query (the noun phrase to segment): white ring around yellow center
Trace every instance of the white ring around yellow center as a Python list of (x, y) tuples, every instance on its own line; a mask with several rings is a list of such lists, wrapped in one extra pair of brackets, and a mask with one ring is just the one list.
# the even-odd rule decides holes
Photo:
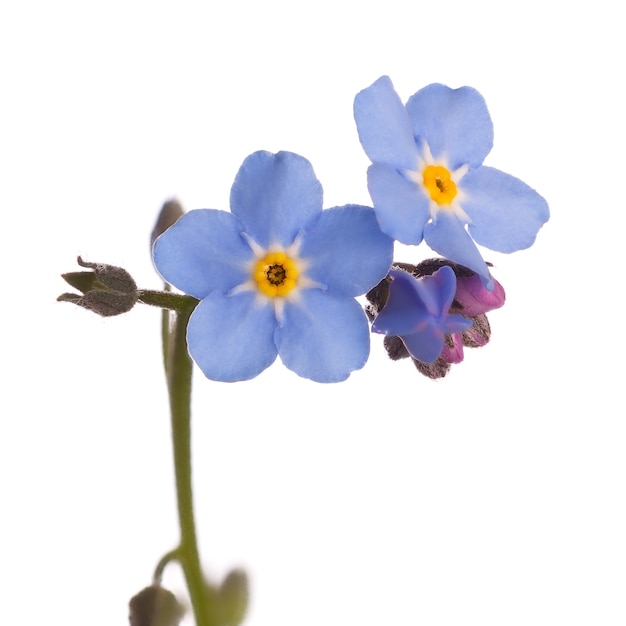
[(450, 169), (446, 162), (445, 158), (434, 159), (427, 143), (422, 141), (421, 148), (421, 154), (414, 170), (403, 170), (402, 174), (425, 192), (430, 201), (429, 211), (431, 219), (435, 220), (438, 212), (442, 211), (453, 214), (466, 223), (472, 222), (461, 206), (465, 196), (459, 183), (469, 169), (467, 163), (454, 170)]

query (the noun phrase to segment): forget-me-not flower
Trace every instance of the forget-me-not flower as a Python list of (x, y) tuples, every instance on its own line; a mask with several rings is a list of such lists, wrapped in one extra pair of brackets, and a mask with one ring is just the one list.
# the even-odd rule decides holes
[(389, 78), (385, 75), (355, 96), (354, 113), (361, 143), (372, 164), (368, 170), (368, 186), (381, 229), (390, 236), (405, 244), (418, 244), (424, 239), (431, 248), (449, 259), (475, 271), (489, 288), (494, 287), (489, 271), (474, 242), (499, 252), (512, 252), (532, 246), (539, 229), (550, 217), (546, 200), (522, 181), (508, 174), (482, 164), (493, 144), (493, 127), (484, 99), (475, 89), (468, 87), (453, 89), (440, 84), (431, 84), (416, 93), (403, 105)]
[(380, 230), (372, 208), (352, 205), (322, 210), (322, 188), (308, 160), (289, 152), (272, 153), (259, 151), (246, 158), (235, 179), (230, 196), (231, 212), (208, 209), (191, 211), (182, 217), (154, 242), (154, 262), (161, 275), (176, 287), (200, 300), (189, 321), (187, 337), (190, 354), (208, 378), (220, 381), (235, 381), (253, 378), (275, 361), (277, 354), (288, 368), (304, 377), (321, 382), (338, 382), (365, 364), (369, 354), (369, 328), (366, 315), (355, 299), (383, 278), (391, 265), (393, 241)]
[(433, 363), (441, 354), (447, 334), (461, 333), (472, 325), (472, 321), (460, 315), (450, 314), (450, 309), (456, 293), (456, 275), (450, 266), (443, 266), (433, 274), (419, 279), (404, 270), (393, 270), (389, 272), (390, 283), (386, 303), (373, 322), (371, 331), (391, 336), (399, 336), (412, 357), (424, 363)]

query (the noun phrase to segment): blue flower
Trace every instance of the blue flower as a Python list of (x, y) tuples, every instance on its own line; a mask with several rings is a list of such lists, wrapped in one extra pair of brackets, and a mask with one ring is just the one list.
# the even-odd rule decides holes
[(373, 322), (372, 331), (390, 336), (399, 336), (412, 357), (424, 363), (433, 363), (440, 355), (444, 347), (445, 335), (463, 332), (473, 325), (471, 320), (460, 315), (448, 314), (456, 293), (456, 278), (453, 268), (444, 266), (433, 274), (419, 279), (402, 270), (390, 270), (389, 275), (391, 280), (386, 303)]
[(493, 127), (484, 99), (475, 89), (468, 87), (453, 89), (440, 84), (432, 84), (415, 93), (404, 107), (388, 76), (384, 76), (355, 96), (354, 113), (361, 143), (372, 164), (368, 170), (368, 185), (381, 230), (404, 244), (418, 244), (424, 239), (431, 248), (449, 259), (475, 271), (488, 288), (494, 287), (489, 272), (474, 242), (498, 252), (512, 252), (532, 246), (539, 229), (549, 218), (549, 209), (544, 198), (517, 178), (482, 164), (493, 144)]
[(383, 278), (391, 264), (393, 241), (380, 231), (372, 208), (350, 205), (322, 211), (322, 188), (308, 160), (289, 152), (270, 153), (261, 151), (249, 155), (240, 168), (231, 191), (231, 212), (208, 209), (190, 211), (156, 240), (153, 259), (160, 274), (177, 288), (201, 300), (190, 318), (187, 337), (190, 354), (207, 377), (221, 382), (252, 379), (274, 362), (278, 354), (287, 367), (303, 377), (322, 382), (338, 382), (365, 364), (369, 354), (369, 326), (364, 312), (355, 299)]

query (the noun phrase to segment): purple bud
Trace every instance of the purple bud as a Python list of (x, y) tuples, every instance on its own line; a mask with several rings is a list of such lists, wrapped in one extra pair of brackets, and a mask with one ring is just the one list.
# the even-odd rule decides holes
[(455, 333), (446, 335), (444, 345), (440, 357), (446, 362), (450, 364), (456, 364), (462, 362), (464, 357), (462, 336), (461, 333)]

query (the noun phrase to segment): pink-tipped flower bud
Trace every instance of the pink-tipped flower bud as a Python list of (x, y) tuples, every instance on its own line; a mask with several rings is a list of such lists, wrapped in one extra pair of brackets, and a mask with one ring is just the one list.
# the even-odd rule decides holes
[(461, 306), (461, 313), (466, 316), (473, 317), (503, 306), (505, 299), (505, 293), (503, 287), (497, 280), (493, 279), (494, 287), (491, 291), (485, 288), (478, 273), (470, 276), (457, 276), (457, 285), (455, 299)]
[(464, 356), (462, 334), (460, 333), (455, 333), (446, 335), (444, 346), (440, 355), (441, 359), (450, 364), (457, 364), (463, 361)]

